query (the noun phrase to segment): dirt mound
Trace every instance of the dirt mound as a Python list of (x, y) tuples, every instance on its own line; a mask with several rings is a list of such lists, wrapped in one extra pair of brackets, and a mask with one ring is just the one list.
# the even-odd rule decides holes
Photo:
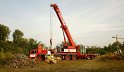
[(14, 55), (14, 57), (10, 60), (9, 65), (9, 67), (14, 68), (23, 68), (27, 66), (28, 67), (33, 67), (35, 63), (34, 61), (29, 59), (26, 55), (22, 54), (18, 54)]

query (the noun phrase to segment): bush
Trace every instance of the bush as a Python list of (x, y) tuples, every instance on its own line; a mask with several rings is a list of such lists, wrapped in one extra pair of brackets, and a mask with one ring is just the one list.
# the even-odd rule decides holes
[(5, 52), (7, 53), (1, 52), (0, 53), (0, 65), (4, 65), (8, 63), (9, 61), (13, 56), (14, 55), (10, 52)]
[(97, 59), (100, 61), (105, 61), (114, 60), (118, 60), (120, 58), (118, 56), (113, 53), (109, 53), (102, 55)]

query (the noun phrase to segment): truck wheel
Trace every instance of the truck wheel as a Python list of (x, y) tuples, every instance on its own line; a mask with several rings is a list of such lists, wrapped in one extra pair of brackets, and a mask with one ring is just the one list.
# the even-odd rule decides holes
[(65, 60), (70, 60), (70, 55), (66, 55), (65, 58)]
[(57, 57), (60, 57), (61, 60), (63, 60), (62, 55), (61, 55)]
[(35, 62), (40, 62), (42, 59), (42, 55), (41, 57), (40, 55), (36, 57)]
[(92, 58), (89, 56), (87, 56), (87, 60), (90, 60)]
[(77, 56), (76, 55), (72, 55), (72, 60), (76, 60), (77, 58)]

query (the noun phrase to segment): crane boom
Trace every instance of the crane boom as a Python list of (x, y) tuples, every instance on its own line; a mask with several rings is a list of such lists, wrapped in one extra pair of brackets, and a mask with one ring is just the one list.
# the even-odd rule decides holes
[(71, 45), (66, 47), (69, 49), (75, 49), (76, 47), (76, 46), (72, 38), (67, 26), (66, 25), (66, 24), (62, 16), (62, 14), (58, 6), (56, 5), (58, 4), (51, 4), (51, 7), (53, 7), (56, 13), (59, 20), (60, 21), (62, 30), (64, 31), (67, 37), (70, 44)]

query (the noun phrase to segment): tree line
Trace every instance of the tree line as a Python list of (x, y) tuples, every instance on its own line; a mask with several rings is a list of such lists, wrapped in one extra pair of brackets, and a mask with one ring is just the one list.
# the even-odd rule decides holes
[(118, 42), (113, 42), (111, 45), (111, 43), (107, 46), (99, 47), (101, 46), (87, 46), (81, 45), (83, 49), (85, 46), (86, 50), (86, 53), (90, 54), (94, 54), (92, 53), (97, 54), (98, 54), (102, 55), (108, 53), (113, 53), (117, 51), (117, 48), (122, 49), (120, 50), (124, 51), (124, 42), (122, 43), (121, 43), (117, 41)]
[[(117, 52), (117, 47), (123, 51), (124, 51), (124, 42), (122, 43), (121, 44), (118, 40), (117, 42), (113, 42), (111, 45), (111, 43), (107, 46), (99, 47), (101, 46), (87, 46), (82, 44), (78, 45), (80, 46), (80, 53), (85, 54), (100, 54), (101, 55), (112, 52), (113, 54), (116, 50)], [(64, 46), (64, 42), (62, 42), (56, 46), (56, 48), (58, 51), (62, 51), (60, 50), (64, 51), (65, 47)], [(70, 45), (68, 41), (67, 40), (67, 45)]]
[(2, 51), (6, 53), (7, 52), (12, 52), (13, 54), (17, 53), (21, 53), (28, 54), (29, 50), (33, 48), (36, 48), (37, 46), (40, 42), (39, 42), (36, 40), (32, 38), (26, 39), (28, 38), (24, 38), (24, 34), (21, 30), (17, 29), (15, 29), (15, 30), (12, 34), (13, 40), (11, 41), (9, 40), (10, 32), (11, 32), (9, 28), (9, 27), (6, 26), (2, 24), (0, 24), (0, 51)]
[[(35, 40), (32, 38), (26, 39), (28, 38), (24, 38), (24, 33), (18, 29), (14, 29), (16, 30), (12, 33), (13, 40), (11, 41), (9, 40), (10, 32), (11, 32), (9, 28), (10, 27), (8, 27), (4, 25), (0, 24), (0, 51), (2, 51), (6, 53), (7, 52), (12, 52), (13, 54), (17, 53), (21, 53), (28, 54), (30, 49), (35, 48), (37, 48), (37, 45), (42, 42), (37, 42), (39, 41)], [(80, 44), (80, 52), (83, 53), (84, 53), (84, 50), (86, 50), (85, 54), (86, 53), (89, 53), (87, 54), (94, 53), (105, 54), (111, 52), (115, 52), (117, 49), (117, 45), (120, 49), (124, 50), (124, 41), (123, 43), (117, 42), (113, 42), (115, 43), (110, 44), (107, 46), (102, 47), (98, 46), (87, 46)], [(64, 42), (62, 42), (56, 46), (56, 49), (62, 49), (63, 51), (64, 47)], [(66, 43), (69, 45), (69, 42)], [(45, 46), (43, 43), (42, 44)]]

